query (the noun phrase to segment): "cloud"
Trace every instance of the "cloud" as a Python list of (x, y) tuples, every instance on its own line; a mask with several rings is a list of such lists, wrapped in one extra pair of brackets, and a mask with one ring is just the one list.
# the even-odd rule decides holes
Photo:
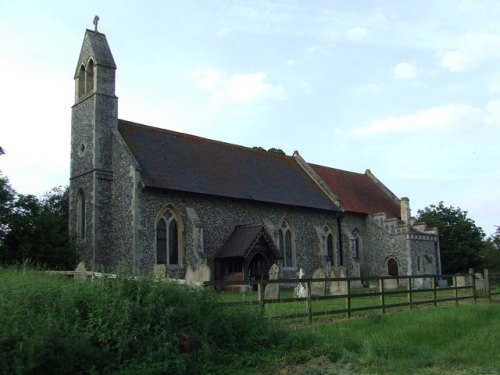
[(416, 77), (418, 72), (418, 71), (417, 67), (413, 64), (409, 63), (402, 62), (404, 63), (399, 63), (393, 67), (392, 72), (396, 78), (401, 79), (412, 79)]
[(475, 130), (489, 122), (500, 121), (500, 101), (488, 103), (486, 110), (478, 109), (468, 105), (456, 104), (451, 104), (434, 107), (418, 111), (411, 115), (375, 120), (363, 127), (357, 128), (352, 133), (357, 136), (369, 136), (383, 134), (408, 133), (417, 134), (425, 134), (429, 135), (452, 129), (461, 129), (465, 132)]
[(463, 73), (474, 69), (480, 66), (485, 61), (491, 59), (500, 59), (500, 36), (495, 34), (479, 33), (465, 33), (460, 39), (456, 48), (452, 49), (441, 54), (440, 61), (442, 66), (453, 73)]
[(261, 72), (241, 74), (236, 74), (226, 78), (216, 71), (209, 68), (195, 70), (192, 75), (198, 85), (199, 89), (210, 93), (211, 101), (218, 104), (229, 103), (248, 103), (256, 101), (260, 99), (282, 99), (286, 96), (282, 86), (267, 83), (266, 79), (267, 77), (265, 72)]

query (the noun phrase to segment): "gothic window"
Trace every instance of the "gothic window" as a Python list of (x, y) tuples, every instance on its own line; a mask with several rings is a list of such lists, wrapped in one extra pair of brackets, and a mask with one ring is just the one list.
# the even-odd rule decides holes
[(82, 64), (79, 70), (78, 79), (78, 98), (81, 98), (86, 93), (85, 80), (85, 68), (83, 64)]
[(86, 70), (86, 93), (88, 93), (94, 90), (94, 63), (92, 59), (88, 62)]
[(182, 264), (182, 259), (181, 248), (179, 238), (180, 229), (179, 224), (179, 220), (176, 215), (172, 210), (168, 209), (161, 216), (156, 225), (156, 242), (157, 264), (176, 265)]
[(360, 236), (359, 231), (357, 228), (353, 230), (352, 235), (352, 240), (353, 256), (355, 259), (359, 259), (360, 255)]
[(295, 265), (294, 237), (290, 226), (286, 220), (283, 220), (280, 227), (278, 231), (278, 243), (279, 249), (283, 255), (284, 263), (284, 267), (294, 267)]
[(422, 271), (422, 260), (420, 256), (417, 256), (417, 271), (420, 272)]
[(324, 254), (330, 262), (331, 266), (332, 265), (338, 264), (338, 260), (335, 259), (335, 255), (334, 244), (335, 243), (333, 234), (331, 230), (328, 226), (324, 226)]
[(77, 210), (76, 208), (77, 216), (76, 228), (77, 238), (80, 239), (84, 239), (85, 237), (86, 221), (85, 193), (81, 190), (80, 189), (77, 195)]

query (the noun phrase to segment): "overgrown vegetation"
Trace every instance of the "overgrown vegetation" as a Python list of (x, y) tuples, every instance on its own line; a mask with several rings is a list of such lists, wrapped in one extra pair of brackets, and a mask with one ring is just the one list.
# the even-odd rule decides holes
[[(386, 373), (497, 373), (500, 369), (500, 358), (493, 343), (500, 342), (500, 304), (470, 305), (450, 308), (422, 310), (385, 316), (374, 314), (366, 318), (340, 322), (336, 324), (304, 326), (293, 329), (268, 321), (253, 306), (223, 307), (217, 294), (207, 289), (194, 290), (172, 283), (155, 282), (147, 277), (133, 279), (123, 275), (117, 279), (81, 282), (32, 270), (8, 268), (0, 271), (0, 373), (16, 374), (35, 373), (156, 374), (317, 374)], [(183, 346), (178, 337), (184, 337), (196, 344), (190, 347)]]
[[(283, 334), (276, 328), (272, 328), (254, 308), (224, 308), (220, 306), (217, 295), (209, 290), (194, 290), (171, 283), (160, 283), (146, 277), (136, 279), (127, 277), (89, 282), (81, 282), (30, 270), (0, 269), (0, 373), (39, 373), (56, 374), (61, 373), (200, 374), (235, 374), (241, 368), (253, 371), (253, 363), (270, 348), (276, 347)], [(181, 345), (184, 337), (188, 345)]]

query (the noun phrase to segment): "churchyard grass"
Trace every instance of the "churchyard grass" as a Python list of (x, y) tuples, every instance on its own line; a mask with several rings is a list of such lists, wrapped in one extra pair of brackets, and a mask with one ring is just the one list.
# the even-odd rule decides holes
[[(336, 320), (334, 324), (325, 324), (315, 318), (312, 325), (304, 325), (304, 319), (295, 321), (265, 319), (258, 305), (226, 306), (223, 302), (245, 299), (255, 301), (255, 294), (220, 294), (208, 289), (192, 289), (172, 283), (154, 282), (152, 278), (121, 275), (116, 279), (89, 281), (85, 282), (24, 268), (0, 269), (0, 373), (17, 374), (33, 373), (180, 374), (291, 374), (410, 373), (434, 374), (475, 373), (499, 373), (500, 358), (497, 354), (497, 344), (500, 340), (500, 304), (461, 304), (457, 307), (420, 309), (385, 315), (378, 312), (368, 312), (363, 319)], [(317, 307), (331, 308), (330, 304), (343, 304), (342, 300), (313, 300)], [(196, 344), (191, 348), (180, 345), (178, 333), (184, 334)], [(304, 311), (304, 301), (291, 303), (294, 309)], [(265, 309), (275, 308), (289, 304), (272, 304)], [(285, 291), (283, 296), (291, 298), (291, 291)]]

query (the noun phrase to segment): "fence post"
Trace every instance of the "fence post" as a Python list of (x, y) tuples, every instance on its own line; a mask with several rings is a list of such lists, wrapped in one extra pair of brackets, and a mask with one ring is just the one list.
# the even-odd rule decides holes
[(484, 269), (484, 273), (483, 275), (485, 286), (484, 284), (485, 290), (485, 291), (487, 294), (488, 299), (491, 304), (491, 297), (490, 284), (489, 273), (488, 269)]
[(458, 307), (458, 290), (457, 279), (457, 275), (454, 275), (453, 278), (454, 284), (455, 290), (454, 288), (455, 296), (455, 302)]
[(408, 282), (407, 286), (408, 290), (408, 297), (409, 309), (412, 309), (412, 304), (413, 300), (412, 295), (412, 279), (410, 275), (408, 278)]
[(350, 318), (351, 316), (351, 283), (349, 277), (347, 280), (347, 294), (345, 302), (346, 302), (347, 318)]
[(437, 279), (436, 275), (433, 275), (432, 280), (433, 286), (432, 284), (433, 290), (433, 295), (434, 305), (436, 308), (437, 304)]
[(262, 282), (263, 281), (259, 281), (258, 286), (258, 288), (259, 304), (262, 315), (264, 315), (265, 311), (264, 297), (265, 293), (264, 294), (265, 287)]
[(469, 268), (469, 277), (471, 281), (473, 295), (474, 303), (478, 302), (477, 301), (476, 284), (474, 270), (473, 268)]
[(306, 294), (307, 292), (306, 304), (307, 314), (308, 324), (311, 324), (312, 322), (312, 315), (311, 296), (311, 281), (307, 281), (307, 289)]
[(379, 277), (379, 281), (380, 297), (380, 302), (382, 310), (382, 313), (385, 314), (385, 303), (384, 286), (384, 279), (380, 278)]

